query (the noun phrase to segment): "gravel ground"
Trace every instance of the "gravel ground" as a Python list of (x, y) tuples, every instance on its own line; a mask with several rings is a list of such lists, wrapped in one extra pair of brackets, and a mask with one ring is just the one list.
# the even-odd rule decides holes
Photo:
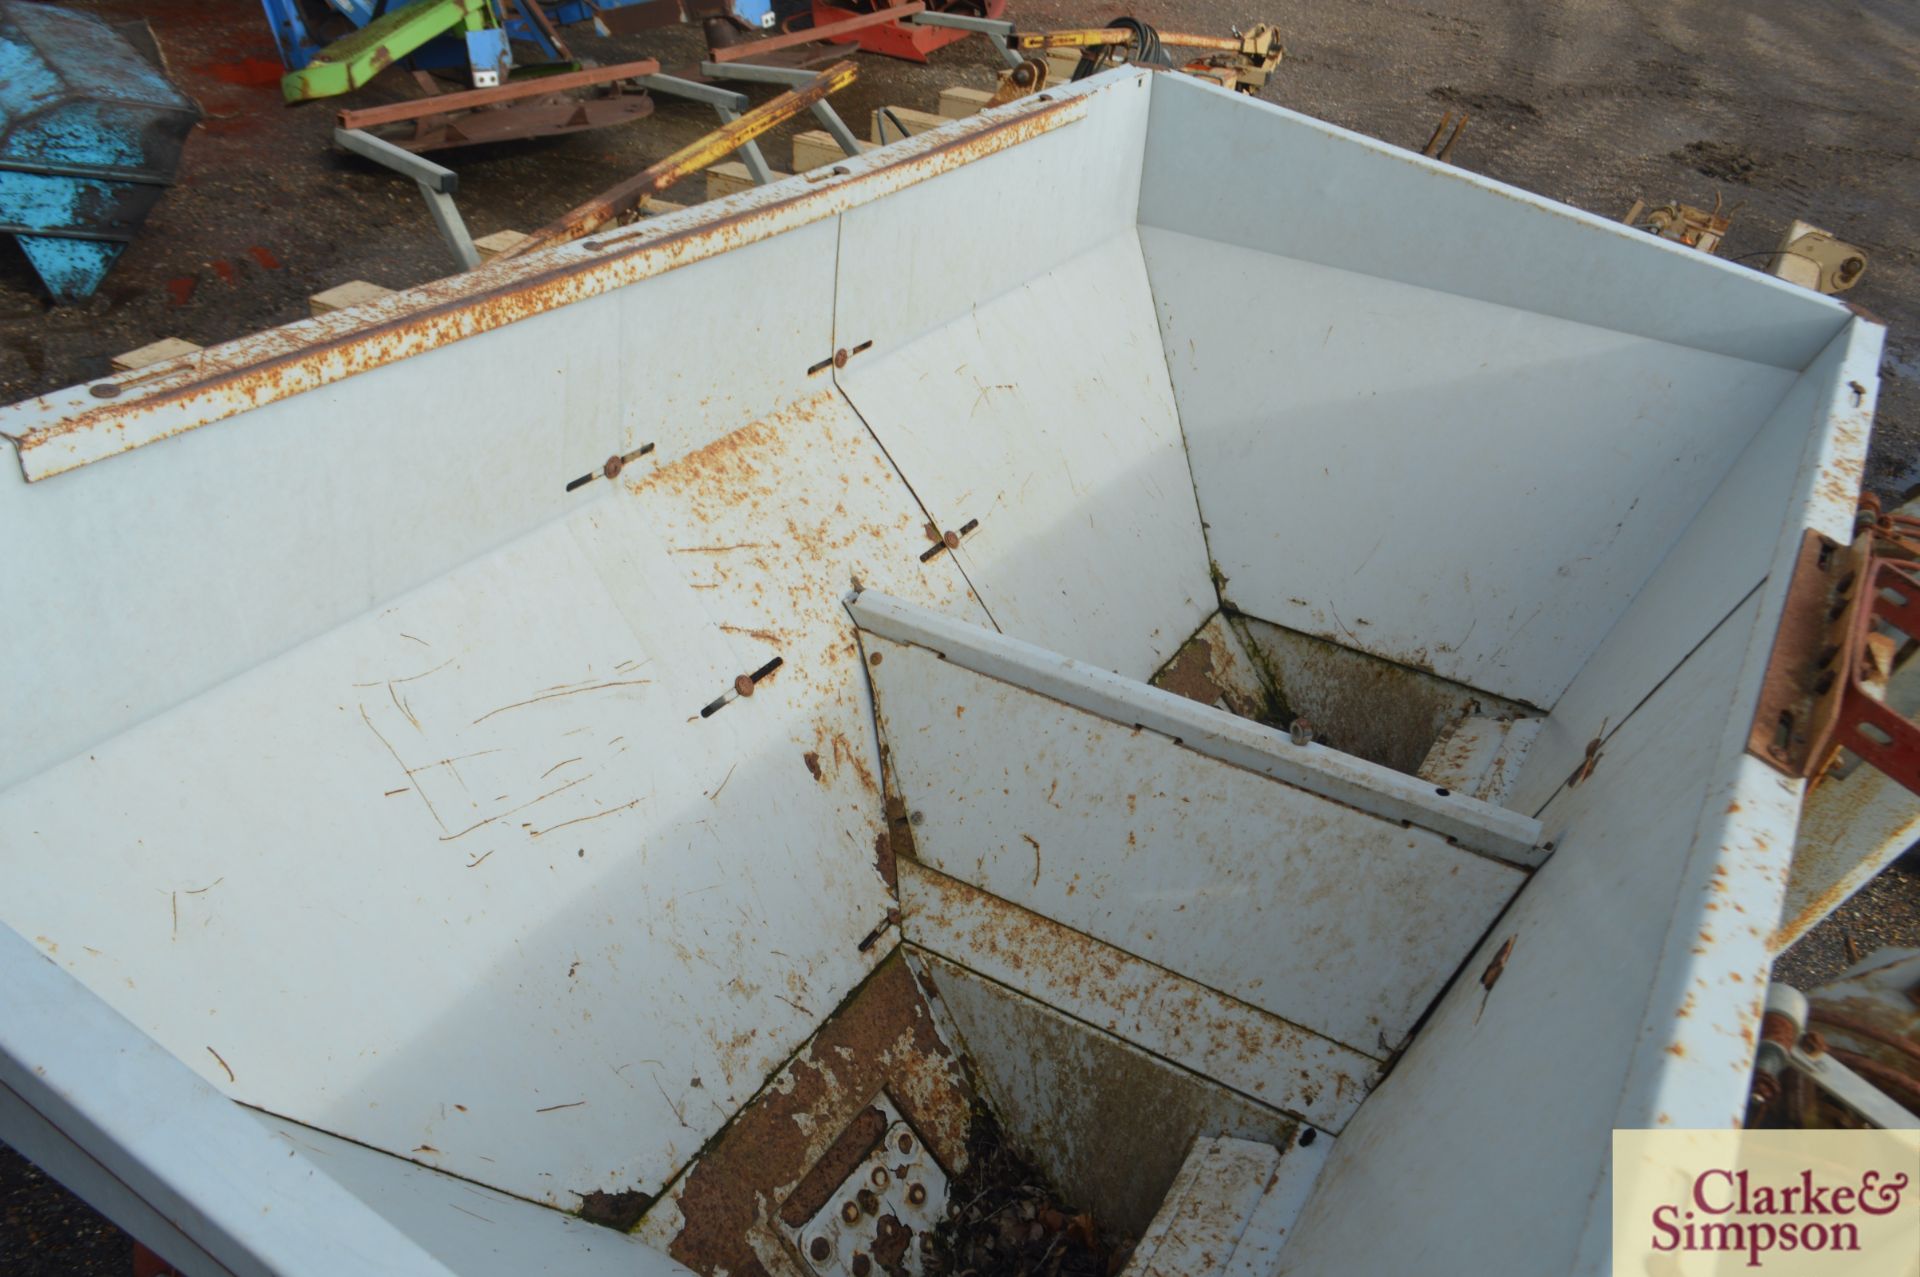
[[(1472, 112), (1455, 163), (1606, 216), (1620, 216), (1635, 197), (1708, 206), (1721, 197), (1735, 216), (1721, 255), (1759, 263), (1796, 215), (1866, 248), (1871, 266), (1848, 298), (1889, 322), (1888, 350), (1868, 481), (1883, 496), (1899, 499), (1920, 483), (1920, 117), (1920, 8), (1902, 0), (1812, 6), (1772, 0), (1729, 5), (1700, 0), (1547, 0), (1354, 0), (1338, 5), (1169, 0), (1131, 10), (1165, 30), (1221, 31), (1232, 23), (1277, 22), (1291, 54), (1265, 97), (1398, 144), (1419, 147), (1444, 110)], [(86, 304), (51, 309), (12, 242), (0, 242), (0, 402), (102, 376), (112, 355), (170, 334), (207, 345), (305, 316), (307, 295), (356, 277), (399, 288), (452, 269), (412, 187), (329, 147), (330, 110), (279, 106), (277, 57), (253, 0), (98, 0), (73, 6), (152, 20), (178, 78), (208, 112), (189, 145), (181, 177), (98, 295)], [(714, 124), (708, 109), (666, 101), (646, 124), (561, 139), (468, 149), (447, 160), (463, 177), (459, 201), (473, 233), (537, 226)], [(129, 1242), (12, 1152), (0, 1147), (0, 1274), (127, 1274)], [(1848, 946), (1920, 945), (1920, 868), (1893, 868), (1781, 960), (1780, 977), (1806, 988), (1849, 965)], [(991, 85), (997, 63), (977, 40), (936, 53), (931, 69), (864, 58), (859, 83), (835, 101), (856, 127), (881, 103), (930, 109), (945, 84)], [(608, 61), (651, 53), (670, 68), (699, 56), (696, 34), (677, 29), (615, 44), (580, 38), (581, 51)], [(1015, 0), (1014, 15), (1028, 28), (1080, 25), (1124, 10), (1056, 0)], [(701, 198), (697, 180), (668, 194), (685, 203)], [(787, 146), (777, 139), (767, 151), (780, 164)], [(361, 102), (397, 92), (378, 84)]]
[(129, 1277), (133, 1242), (86, 1204), (61, 1188), (15, 1151), (0, 1144), (0, 1272), (10, 1277), (93, 1277)]

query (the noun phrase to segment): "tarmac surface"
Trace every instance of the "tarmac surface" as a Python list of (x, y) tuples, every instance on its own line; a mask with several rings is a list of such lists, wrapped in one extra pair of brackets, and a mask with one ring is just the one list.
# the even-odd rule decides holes
[[(1451, 157), (1460, 166), (1612, 218), (1635, 200), (1726, 206), (1734, 218), (1720, 256), (1760, 267), (1795, 216), (1866, 249), (1870, 266), (1847, 298), (1890, 325), (1867, 483), (1892, 501), (1920, 486), (1920, 10), (1908, 0), (1812, 5), (1762, 0), (1733, 5), (1701, 0), (1546, 0), (1354, 0), (1340, 5), (1164, 0), (1129, 11), (1162, 29), (1217, 33), (1263, 20), (1281, 27), (1289, 54), (1263, 98), (1416, 150), (1446, 110), (1473, 117)], [(0, 239), (0, 403), (103, 376), (113, 355), (170, 335), (209, 345), (306, 316), (309, 294), (357, 278), (400, 289), (455, 269), (412, 184), (332, 147), (333, 104), (281, 105), (278, 56), (254, 0), (94, 0), (69, 6), (151, 22), (176, 78), (207, 112), (188, 144), (181, 176), (94, 299), (50, 307), (18, 248)], [(460, 173), (459, 205), (473, 233), (535, 228), (714, 126), (712, 109), (662, 97), (652, 119), (599, 132), (465, 149), (435, 157)], [(0, 1274), (128, 1274), (130, 1242), (13, 1152), (0, 1146)], [(1781, 961), (1779, 976), (1804, 988), (1822, 982), (1881, 945), (1920, 946), (1920, 871), (1909, 862), (1877, 880)], [(880, 104), (932, 110), (943, 86), (991, 87), (1000, 62), (980, 40), (937, 51), (928, 67), (860, 57), (860, 81), (833, 101), (858, 132)], [(606, 63), (653, 55), (671, 72), (705, 52), (698, 32), (676, 28), (611, 42), (573, 30), (576, 52)], [(1013, 0), (1011, 15), (1026, 29), (1087, 25), (1129, 10), (1055, 0)], [(350, 101), (362, 106), (409, 96), (403, 77), (393, 72)], [(765, 142), (770, 162), (785, 167), (790, 133), (816, 126), (808, 119)], [(698, 177), (666, 194), (684, 204), (704, 198)], [(1404, 210), (1411, 233), (1421, 210)]]

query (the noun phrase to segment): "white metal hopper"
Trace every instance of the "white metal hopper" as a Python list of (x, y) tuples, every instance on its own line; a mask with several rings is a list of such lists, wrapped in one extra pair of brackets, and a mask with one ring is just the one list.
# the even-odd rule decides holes
[[(804, 1240), (862, 1121), (903, 1121), (952, 1173), (978, 1100), (1077, 1198), (1136, 1230), (1153, 1214), (1195, 1134), (1250, 1136), (1309, 1168), (1258, 1272), (1604, 1272), (1611, 1127), (1723, 1127), (1741, 1117), (1802, 790), (1745, 749), (1802, 530), (1851, 537), (1883, 333), (1836, 302), (1342, 130), (1182, 78), (1125, 69), (943, 127), (820, 172), (0, 411), (21, 465), (0, 480), (0, 612), (10, 620), (0, 747), (0, 1132), (191, 1273), (810, 1271)], [(1314, 719), (1312, 744), (1232, 711)]]

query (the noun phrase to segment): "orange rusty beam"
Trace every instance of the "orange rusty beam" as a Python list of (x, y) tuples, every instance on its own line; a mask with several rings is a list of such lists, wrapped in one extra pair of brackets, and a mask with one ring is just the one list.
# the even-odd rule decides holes
[(642, 59), (635, 62), (521, 80), (495, 88), (470, 90), (436, 95), (422, 99), (338, 112), (339, 128), (357, 129), (493, 105), (655, 74), (659, 71), (659, 63), (653, 59)]
[(638, 207), (647, 197), (715, 163), (747, 142), (801, 114), (832, 92), (851, 84), (858, 74), (853, 63), (844, 60), (826, 69), (805, 86), (780, 94), (658, 162), (531, 234), (503, 257), (518, 256), (533, 249), (582, 237)]
[(715, 49), (710, 54), (711, 61), (722, 63), (749, 59), (759, 54), (820, 41), (831, 40), (840, 35), (873, 26), (891, 23), (924, 11), (926, 5), (920, 0), (882, 9), (829, 24)]

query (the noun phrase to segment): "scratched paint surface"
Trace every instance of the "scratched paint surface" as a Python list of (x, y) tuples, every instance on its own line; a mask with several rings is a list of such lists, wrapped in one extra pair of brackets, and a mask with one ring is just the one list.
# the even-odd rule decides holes
[[(590, 1188), (657, 1190), (887, 950), (858, 948), (892, 906), (875, 855), (883, 824), (872, 736), (840, 594), (855, 571), (929, 604), (968, 606), (964, 583), (947, 562), (922, 563), (918, 509), (829, 385), (815, 401), (737, 433), (516, 542), (0, 797), (0, 843), (10, 889), (0, 914), (221, 1088), (249, 1102), (508, 1191), (570, 1207)], [(772, 651), (784, 667), (707, 719), (698, 712)], [(778, 477), (782, 503), (744, 501), (739, 486)], [(735, 554), (705, 551), (758, 538), (767, 543)], [(91, 888), (72, 889), (78, 862)]]

